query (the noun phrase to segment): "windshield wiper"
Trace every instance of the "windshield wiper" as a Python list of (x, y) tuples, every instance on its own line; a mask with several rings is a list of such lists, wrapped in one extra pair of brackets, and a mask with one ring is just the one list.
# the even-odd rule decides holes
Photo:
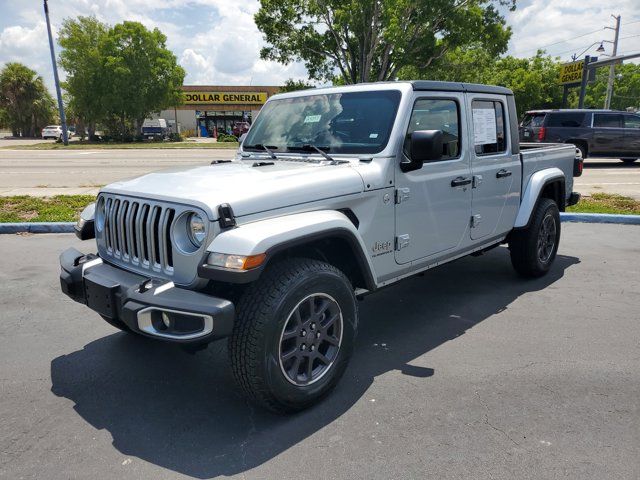
[(304, 144), (300, 146), (287, 146), (287, 149), (291, 150), (294, 149), (305, 151), (312, 151), (314, 150), (320, 154), (326, 159), (332, 162), (332, 163), (336, 163), (336, 161), (322, 149), (323, 148), (328, 151), (331, 147), (323, 147), (321, 148), (316, 146), (311, 144)]
[(255, 144), (248, 146), (247, 146), (243, 148), (258, 149), (262, 149), (267, 152), (272, 159), (277, 159), (275, 153), (271, 150), (279, 148), (276, 146), (268, 146), (261, 144)]

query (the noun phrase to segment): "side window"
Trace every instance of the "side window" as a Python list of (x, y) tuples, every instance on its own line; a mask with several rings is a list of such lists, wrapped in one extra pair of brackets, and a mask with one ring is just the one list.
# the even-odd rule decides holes
[(584, 121), (585, 113), (566, 113), (554, 113), (550, 114), (548, 123), (546, 127), (580, 127)]
[(629, 128), (640, 129), (640, 116), (638, 115), (625, 115), (624, 119), (625, 123), (625, 128)]
[(623, 116), (619, 114), (594, 114), (593, 127), (618, 128), (623, 128)]
[(475, 154), (481, 155), (501, 153), (506, 151), (506, 137), (504, 107), (501, 101), (486, 101), (474, 100), (472, 103)]
[(435, 99), (418, 99), (414, 105), (406, 137), (403, 148), (405, 155), (409, 156), (411, 132), (422, 130), (442, 130), (443, 134), (443, 156), (441, 160), (448, 160), (459, 157), (460, 151), (460, 133), (459, 110), (458, 104), (455, 100)]

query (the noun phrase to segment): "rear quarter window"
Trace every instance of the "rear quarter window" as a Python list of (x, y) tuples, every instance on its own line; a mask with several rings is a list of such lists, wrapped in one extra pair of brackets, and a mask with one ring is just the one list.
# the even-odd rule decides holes
[(584, 113), (553, 113), (549, 115), (547, 123), (547, 127), (558, 127), (563, 128), (579, 127), (583, 124), (586, 114)]
[(544, 113), (528, 113), (523, 116), (522, 125), (524, 127), (531, 127), (535, 128), (540, 127), (543, 125), (546, 114)]

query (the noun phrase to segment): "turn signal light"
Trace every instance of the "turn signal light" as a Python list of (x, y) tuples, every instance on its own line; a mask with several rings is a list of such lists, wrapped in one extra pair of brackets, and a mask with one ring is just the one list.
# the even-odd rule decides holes
[(208, 265), (235, 270), (249, 270), (258, 267), (263, 264), (266, 258), (266, 253), (246, 256), (231, 254), (224, 254), (215, 252), (211, 252), (206, 260)]

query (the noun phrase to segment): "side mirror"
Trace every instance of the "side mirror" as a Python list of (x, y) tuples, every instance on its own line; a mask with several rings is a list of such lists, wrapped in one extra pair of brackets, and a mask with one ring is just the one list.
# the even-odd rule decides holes
[(406, 172), (422, 168), (424, 162), (435, 161), (442, 159), (443, 149), (443, 132), (440, 130), (423, 130), (411, 132), (409, 153), (410, 161), (401, 164), (401, 169)]

